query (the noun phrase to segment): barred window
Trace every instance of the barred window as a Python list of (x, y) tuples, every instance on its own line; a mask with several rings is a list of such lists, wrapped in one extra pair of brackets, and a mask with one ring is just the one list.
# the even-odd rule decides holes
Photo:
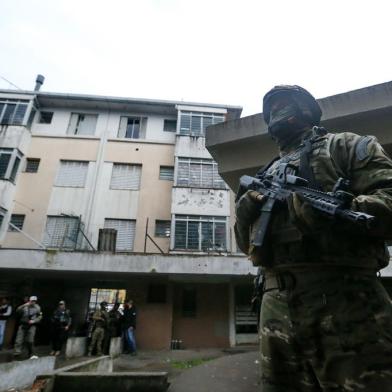
[(225, 183), (220, 176), (218, 172), (218, 164), (212, 160), (208, 159), (179, 158), (178, 163), (177, 186), (204, 188), (216, 188), (223, 189), (226, 187)]
[(214, 251), (215, 250), (226, 250), (226, 217), (202, 216), (175, 215), (175, 235), (174, 248), (184, 250)]
[(44, 238), (43, 243), (46, 247), (50, 248), (69, 249), (75, 249), (77, 244), (78, 235), (80, 222), (79, 218), (75, 217), (61, 216), (48, 216), (47, 219)]
[(28, 101), (12, 100), (5, 100), (0, 102), (0, 125), (22, 125), (24, 120), (28, 105)]
[(86, 182), (87, 175), (89, 162), (81, 161), (75, 161), (61, 160), (60, 165), (55, 182), (55, 186), (74, 187), (84, 187)]
[(169, 220), (156, 220), (155, 223), (155, 237), (170, 237), (171, 227), (171, 221)]
[(159, 178), (160, 180), (164, 180), (173, 181), (174, 177), (174, 167), (168, 166), (160, 166), (160, 171)]
[(39, 170), (38, 169), (40, 163), (40, 159), (38, 158), (28, 158), (27, 157), (26, 162), (25, 172), (31, 173), (35, 173)]
[(136, 222), (135, 220), (115, 219), (105, 219), (104, 228), (108, 228), (117, 230), (116, 251), (132, 251), (133, 249), (135, 234)]
[(124, 164), (120, 163), (114, 163), (113, 165), (110, 189), (127, 190), (136, 190), (140, 189), (141, 165)]
[[(15, 226), (22, 231), (25, 218), (25, 215), (19, 214), (12, 214), (10, 219), (10, 223)], [(17, 231), (15, 228), (10, 225), (8, 231)]]
[(205, 136), (205, 131), (208, 126), (216, 124), (224, 121), (225, 117), (223, 114), (208, 113), (190, 112), (180, 112), (180, 135)]

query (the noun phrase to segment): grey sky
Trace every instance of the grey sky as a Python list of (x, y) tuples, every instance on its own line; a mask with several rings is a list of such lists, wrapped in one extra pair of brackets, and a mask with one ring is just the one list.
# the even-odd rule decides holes
[[(391, 80), (391, 2), (380, 0), (367, 1), (359, 0), (281, 0), (236, 0), (138, 0), (119, 1), (81, 0), (2, 0), (0, 4), (0, 74), (24, 89), (32, 89), (37, 72), (47, 77), (43, 89), (49, 91), (222, 103), (244, 106), (244, 115), (260, 112), (262, 95), (274, 85), (283, 83), (303, 85), (317, 97), (321, 97)], [(9, 88), (8, 84), (1, 80), (0, 88)]]

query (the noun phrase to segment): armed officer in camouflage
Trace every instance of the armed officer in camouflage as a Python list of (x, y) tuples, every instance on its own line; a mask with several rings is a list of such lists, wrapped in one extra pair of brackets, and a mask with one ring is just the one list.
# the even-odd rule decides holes
[(283, 207), (274, 209), (268, 230), (268, 239), (260, 249), (251, 244), (261, 219), (260, 211), (267, 198), (254, 191), (248, 191), (239, 198), (236, 204), (236, 220), (235, 231), (238, 244), (256, 266), (260, 266), (264, 276), (260, 326), (262, 381), (262, 392), (298, 392), (345, 391), (355, 392), (392, 391), (392, 310), (389, 298), (377, 277), (377, 272), (388, 264), (389, 256), (384, 241), (392, 239), (392, 161), (374, 137), (346, 133), (332, 134), (319, 127), (321, 109), (311, 94), (299, 86), (276, 86), (264, 96), (263, 113), (270, 134), (279, 146), (280, 157), (259, 171), (258, 177), (264, 173), (273, 174), (279, 164), (285, 162), (295, 166), (298, 176), (307, 179), (310, 187), (327, 192), (331, 191), (338, 178), (342, 177), (350, 181), (350, 191), (354, 196), (351, 209), (375, 216), (374, 224), (370, 229), (364, 230), (350, 222), (336, 219), (315, 210), (295, 193)]

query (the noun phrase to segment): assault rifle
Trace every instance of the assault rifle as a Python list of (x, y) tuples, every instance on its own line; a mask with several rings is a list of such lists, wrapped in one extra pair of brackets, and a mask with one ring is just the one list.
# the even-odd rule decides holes
[(374, 220), (374, 216), (364, 213), (351, 210), (351, 205), (354, 195), (348, 192), (349, 188), (349, 181), (342, 178), (339, 178), (331, 192), (324, 192), (314, 189), (308, 187), (308, 181), (295, 175), (296, 167), (287, 163), (282, 163), (278, 167), (274, 175), (265, 175), (260, 178), (256, 178), (245, 175), (240, 178), (240, 185), (239, 196), (249, 190), (254, 190), (262, 194), (265, 199), (262, 203), (260, 209), (262, 218), (256, 232), (252, 245), (258, 247), (262, 247), (266, 236), (273, 209), (287, 202), (287, 199), (294, 193), (299, 194), (302, 199), (317, 210), (329, 215), (350, 221), (365, 229), (370, 228)]

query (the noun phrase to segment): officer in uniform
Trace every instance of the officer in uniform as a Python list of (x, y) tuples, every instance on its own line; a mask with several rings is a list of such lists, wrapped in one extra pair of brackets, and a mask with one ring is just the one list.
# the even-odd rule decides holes
[(392, 162), (373, 136), (360, 136), (349, 132), (333, 134), (318, 126), (322, 112), (317, 102), (309, 92), (298, 86), (276, 86), (264, 96), (263, 115), (270, 134), (279, 146), (281, 156), (259, 171), (258, 176), (273, 174), (280, 163), (288, 163), (296, 167), (297, 175), (307, 179), (310, 187), (326, 192), (331, 191), (338, 178), (342, 177), (350, 181), (349, 191), (354, 194), (351, 209), (375, 216), (374, 226), (367, 230), (362, 230), (352, 223), (333, 218), (316, 211), (295, 193), (286, 204), (274, 209), (267, 233), (268, 239), (261, 248), (252, 245), (256, 230), (262, 219), (260, 210), (266, 199), (259, 193), (250, 190), (239, 198), (236, 204), (236, 219), (235, 232), (238, 245), (262, 271), (264, 277), (260, 324), (262, 383), (262, 392), (298, 392), (345, 391), (355, 392), (392, 391), (392, 309), (388, 295), (377, 278), (377, 272), (388, 264), (389, 255), (384, 241), (392, 239)]
[(23, 304), (16, 309), (16, 314), (19, 316), (20, 324), (17, 332), (14, 350), (14, 355), (19, 356), (22, 352), (24, 344), (26, 345), (28, 352), (28, 357), (36, 357), (33, 352), (34, 348), (34, 340), (36, 332), (36, 325), (40, 322), (42, 318), (42, 314), (40, 306), (37, 303), (37, 298), (38, 297), (34, 296), (29, 297), (29, 301)]
[(96, 310), (92, 317), (94, 325), (92, 333), (92, 337), (91, 342), (88, 349), (88, 356), (91, 356), (93, 351), (96, 345), (97, 355), (103, 355), (103, 341), (105, 337), (105, 333), (107, 325), (108, 318), (107, 307), (107, 302), (104, 301), (100, 303), (100, 309)]

